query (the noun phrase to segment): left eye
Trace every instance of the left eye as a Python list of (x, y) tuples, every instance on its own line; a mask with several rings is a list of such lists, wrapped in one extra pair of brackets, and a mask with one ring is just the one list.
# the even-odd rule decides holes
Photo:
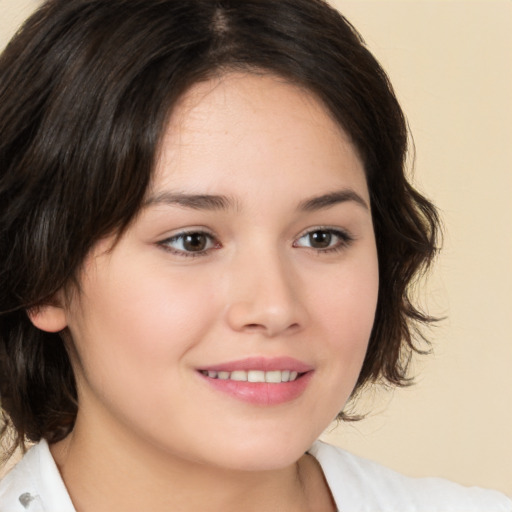
[(181, 233), (170, 238), (162, 242), (162, 245), (168, 249), (178, 253), (202, 253), (215, 246), (215, 242), (212, 236), (203, 232), (190, 232), (186, 233)]
[(305, 234), (297, 240), (294, 244), (295, 247), (309, 247), (315, 249), (321, 250), (341, 248), (346, 245), (351, 241), (351, 237), (342, 231), (330, 229), (316, 229), (318, 230), (311, 231)]

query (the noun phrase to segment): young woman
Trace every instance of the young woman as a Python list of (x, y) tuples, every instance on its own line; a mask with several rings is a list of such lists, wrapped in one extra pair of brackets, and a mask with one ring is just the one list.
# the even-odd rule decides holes
[(16, 433), (18, 446), (27, 439), (36, 443), (0, 484), (0, 512), (203, 511), (512, 511), (512, 501), (497, 492), (463, 487), (438, 479), (413, 480), (315, 440), (366, 383), (404, 384), (409, 356), (417, 349), (411, 336), (416, 323), (431, 321), (408, 300), (408, 285), (435, 255), (438, 222), (434, 206), (408, 184), (403, 170), (408, 138), (404, 118), (386, 76), (346, 19), (319, 0), (51, 0), (32, 16), (6, 49), (0, 61), (0, 328), (1, 396), (5, 425)]

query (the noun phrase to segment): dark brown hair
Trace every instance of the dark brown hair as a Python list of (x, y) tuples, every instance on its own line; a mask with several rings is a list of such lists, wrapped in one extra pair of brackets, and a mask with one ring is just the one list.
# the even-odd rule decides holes
[(27, 21), (0, 57), (0, 393), (4, 420), (14, 425), (20, 443), (24, 439), (58, 441), (72, 430), (78, 406), (74, 378), (62, 336), (37, 330), (28, 319), (27, 310), (50, 301), (57, 291), (74, 280), (86, 255), (100, 237), (122, 231), (138, 213), (151, 178), (160, 138), (175, 103), (192, 84), (230, 69), (275, 74), (314, 93), (351, 138), (364, 163), (370, 195), (379, 258), (380, 288), (374, 327), (356, 390), (373, 381), (401, 385), (407, 382), (407, 362), (415, 348), (414, 325), (432, 320), (415, 307), (408, 296), (412, 279), (429, 264), (435, 253), (438, 221), (434, 206), (411, 187), (404, 174), (408, 138), (405, 119), (386, 76), (353, 27), (336, 11), (320, 0), (49, 0)]

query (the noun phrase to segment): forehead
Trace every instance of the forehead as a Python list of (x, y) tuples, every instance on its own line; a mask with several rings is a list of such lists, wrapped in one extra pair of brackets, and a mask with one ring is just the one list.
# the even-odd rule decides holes
[(186, 93), (173, 111), (162, 141), (153, 183), (150, 192), (163, 188), (197, 188), (199, 192), (210, 192), (214, 189), (225, 188), (241, 192), (260, 189), (269, 184), (283, 188), (300, 185), (305, 180), (309, 188), (314, 174), (319, 189), (327, 185), (321, 182), (327, 180), (338, 182), (330, 185), (339, 187), (356, 186), (367, 199), (366, 181), (361, 161), (349, 138), (313, 94), (276, 76), (245, 73), (231, 73), (195, 85)]

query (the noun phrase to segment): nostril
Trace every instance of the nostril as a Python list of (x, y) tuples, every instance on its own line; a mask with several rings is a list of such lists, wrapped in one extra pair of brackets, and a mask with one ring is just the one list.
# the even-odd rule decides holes
[(264, 327), (263, 325), (255, 323), (251, 323), (246, 325), (246, 328), (250, 330), (254, 330), (263, 329)]
[(264, 332), (272, 336), (281, 332), (281, 333), (285, 331), (289, 333), (294, 332), (300, 328), (299, 323), (294, 323), (286, 327), (280, 326), (260, 324), (258, 323), (249, 323), (244, 326), (244, 330), (247, 332)]

